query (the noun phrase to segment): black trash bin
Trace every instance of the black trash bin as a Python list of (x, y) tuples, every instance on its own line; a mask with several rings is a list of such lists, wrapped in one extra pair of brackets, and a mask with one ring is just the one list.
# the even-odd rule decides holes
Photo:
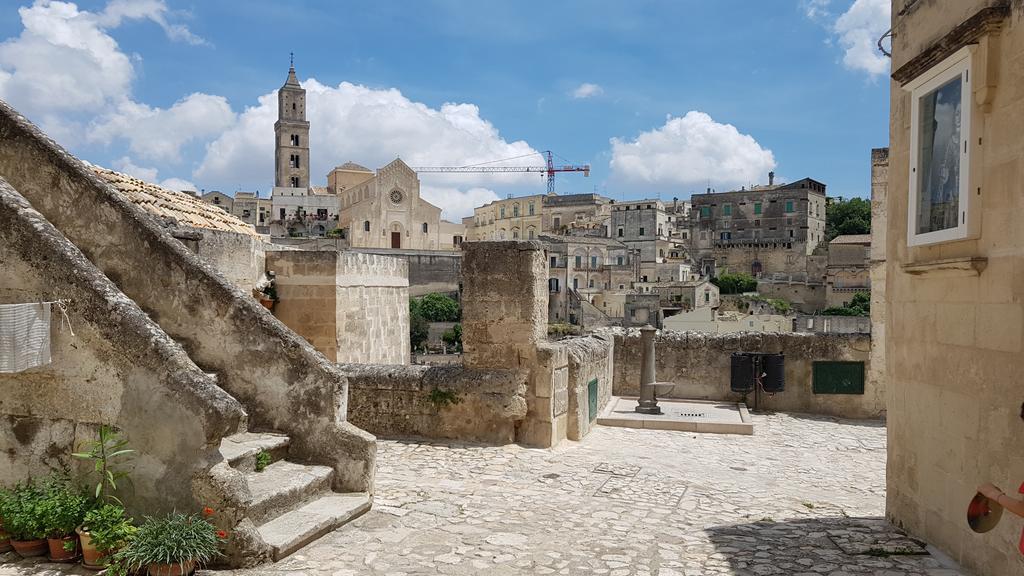
[(765, 392), (772, 393), (776, 393), (784, 391), (785, 380), (784, 371), (784, 354), (765, 354), (761, 355), (761, 370), (763, 374), (762, 383), (762, 388)]
[(732, 392), (741, 393), (748, 393), (754, 390), (754, 370), (755, 356), (749, 353), (736, 352), (731, 355), (731, 379), (730, 384)]

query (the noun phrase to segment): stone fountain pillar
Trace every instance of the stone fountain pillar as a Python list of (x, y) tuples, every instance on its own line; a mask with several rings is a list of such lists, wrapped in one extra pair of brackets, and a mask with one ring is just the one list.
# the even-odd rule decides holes
[(655, 393), (656, 389), (655, 382), (655, 339), (656, 329), (649, 324), (640, 328), (641, 338), (640, 396), (638, 405), (634, 410), (639, 413), (659, 415), (663, 413), (658, 405)]

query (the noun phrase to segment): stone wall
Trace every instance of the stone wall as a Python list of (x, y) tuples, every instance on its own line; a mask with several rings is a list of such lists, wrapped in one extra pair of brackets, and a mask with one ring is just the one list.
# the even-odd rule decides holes
[[(614, 353), (614, 339), (600, 336), (588, 336), (559, 341), (567, 349), (568, 359), (568, 381), (567, 388), (568, 396), (566, 437), (571, 440), (581, 440), (591, 429), (600, 411), (611, 400)], [(589, 402), (589, 383), (595, 380), (597, 385), (597, 402), (596, 409), (592, 413)]]
[(227, 231), (192, 228), (183, 228), (184, 233), (172, 232), (175, 237), (216, 269), (230, 282), (245, 291), (250, 290), (265, 277), (265, 244), (263, 240), (254, 236)]
[(122, 291), (135, 302), (186, 350), (190, 358), (205, 371), (217, 373), (217, 385), (244, 405), (251, 426), (280, 431), (291, 436), (290, 454), (306, 461), (330, 466), (335, 470), (334, 488), (344, 491), (372, 491), (375, 454), (374, 438), (346, 422), (347, 384), (343, 374), (300, 337), (285, 327), (247, 293), (234, 286), (212, 267), (174, 238), (151, 216), (112, 189), (78, 159), (64, 151), (4, 103), (0, 102), (0, 174)]
[(468, 370), (461, 367), (397, 366), (372, 366), (351, 364), (340, 366), (349, 379), (349, 419), (359, 427), (378, 435), (392, 437), (415, 436), (497, 444), (507, 444), (515, 441), (517, 423), (526, 417), (526, 374), (513, 371)]
[(274, 306), (274, 315), (286, 325), (302, 336), (330, 360), (341, 363), (392, 364), (408, 364), (410, 356), (409, 301), (406, 263), (399, 259), (374, 255), (331, 251), (275, 251), (267, 253), (267, 268), (275, 272), (279, 302)]
[[(965, 509), (980, 483), (991, 482), (1013, 495), (1024, 477), (1021, 374), (1024, 370), (1024, 238), (1021, 234), (1021, 182), (1024, 177), (1024, 77), (1020, 74), (1024, 52), (1024, 3), (1006, 0), (963, 0), (956, 2), (921, 2), (901, 16), (894, 9), (889, 163), (885, 204), (884, 325), (888, 410), (887, 516), (895, 523), (947, 552), (967, 570), (988, 576), (1024, 575), (1024, 556), (1018, 550), (1022, 521), (1005, 512), (995, 529), (979, 536), (965, 522)], [(943, 60), (961, 49), (968, 51), (972, 68), (964, 115), (970, 114), (970, 163), (959, 168), (971, 179), (966, 193), (971, 202), (963, 221), (976, 224), (971, 237), (934, 244), (908, 246), (912, 138), (912, 95), (906, 83), (931, 76)]]
[(131, 510), (151, 514), (166, 511), (196, 509), (202, 505), (192, 494), (191, 481), (219, 459), (219, 440), (243, 424), (245, 416), (241, 405), (217, 386), (214, 380), (192, 362), (185, 352), (17, 192), (0, 179), (0, 304), (68, 299), (69, 328), (54, 307), (51, 332), (51, 364), (0, 376), (0, 487), (69, 467), (88, 474), (81, 461), (69, 457), (84, 441), (95, 439), (101, 423), (116, 426), (135, 451), (134, 489), (120, 494)]
[(758, 293), (767, 298), (783, 299), (793, 305), (794, 309), (806, 314), (812, 314), (820, 311), (826, 307), (826, 286), (822, 283), (792, 282), (762, 279), (758, 283)]
[[(660, 331), (656, 339), (656, 381), (671, 381), (678, 385), (665, 397), (737, 401), (742, 397), (730, 391), (731, 356), (733, 352), (785, 353), (785, 391), (770, 397), (762, 395), (761, 409), (819, 414), (848, 418), (877, 418), (885, 414), (885, 392), (880, 382), (865, 382), (865, 393), (861, 395), (833, 394), (814, 394), (812, 390), (812, 370), (814, 361), (859, 361), (865, 363), (865, 374), (870, 372), (870, 337), (866, 335), (846, 334), (744, 333), (718, 335)], [(639, 396), (640, 335), (638, 330), (611, 329), (602, 333), (614, 337), (614, 372), (613, 391), (616, 396)], [(752, 394), (747, 404), (753, 406)]]

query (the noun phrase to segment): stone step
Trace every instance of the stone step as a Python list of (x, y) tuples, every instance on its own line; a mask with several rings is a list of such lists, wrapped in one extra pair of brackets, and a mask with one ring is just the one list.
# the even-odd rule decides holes
[(302, 465), (287, 461), (279, 461), (269, 465), (263, 472), (246, 472), (245, 477), (252, 499), (248, 512), (249, 517), (257, 524), (263, 523), (270, 519), (290, 511), (320, 494), (329, 491), (334, 470), (325, 466)]
[(283, 434), (266, 432), (243, 432), (223, 438), (220, 447), (220, 452), (222, 456), (232, 467), (243, 471), (250, 472), (255, 470), (256, 457), (262, 449), (270, 455), (271, 463), (286, 459), (288, 454), (289, 437)]
[(370, 509), (371, 503), (368, 493), (330, 493), (295, 510), (286, 513), (260, 526), (258, 532), (264, 541), (272, 547), (273, 561), (279, 561), (317, 539), (358, 517)]

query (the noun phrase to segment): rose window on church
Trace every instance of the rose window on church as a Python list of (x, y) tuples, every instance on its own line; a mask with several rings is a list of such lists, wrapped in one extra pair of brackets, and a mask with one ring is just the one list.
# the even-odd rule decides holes
[(390, 192), (390, 200), (395, 204), (400, 204), (403, 199), (403, 195), (401, 191), (396, 189)]

